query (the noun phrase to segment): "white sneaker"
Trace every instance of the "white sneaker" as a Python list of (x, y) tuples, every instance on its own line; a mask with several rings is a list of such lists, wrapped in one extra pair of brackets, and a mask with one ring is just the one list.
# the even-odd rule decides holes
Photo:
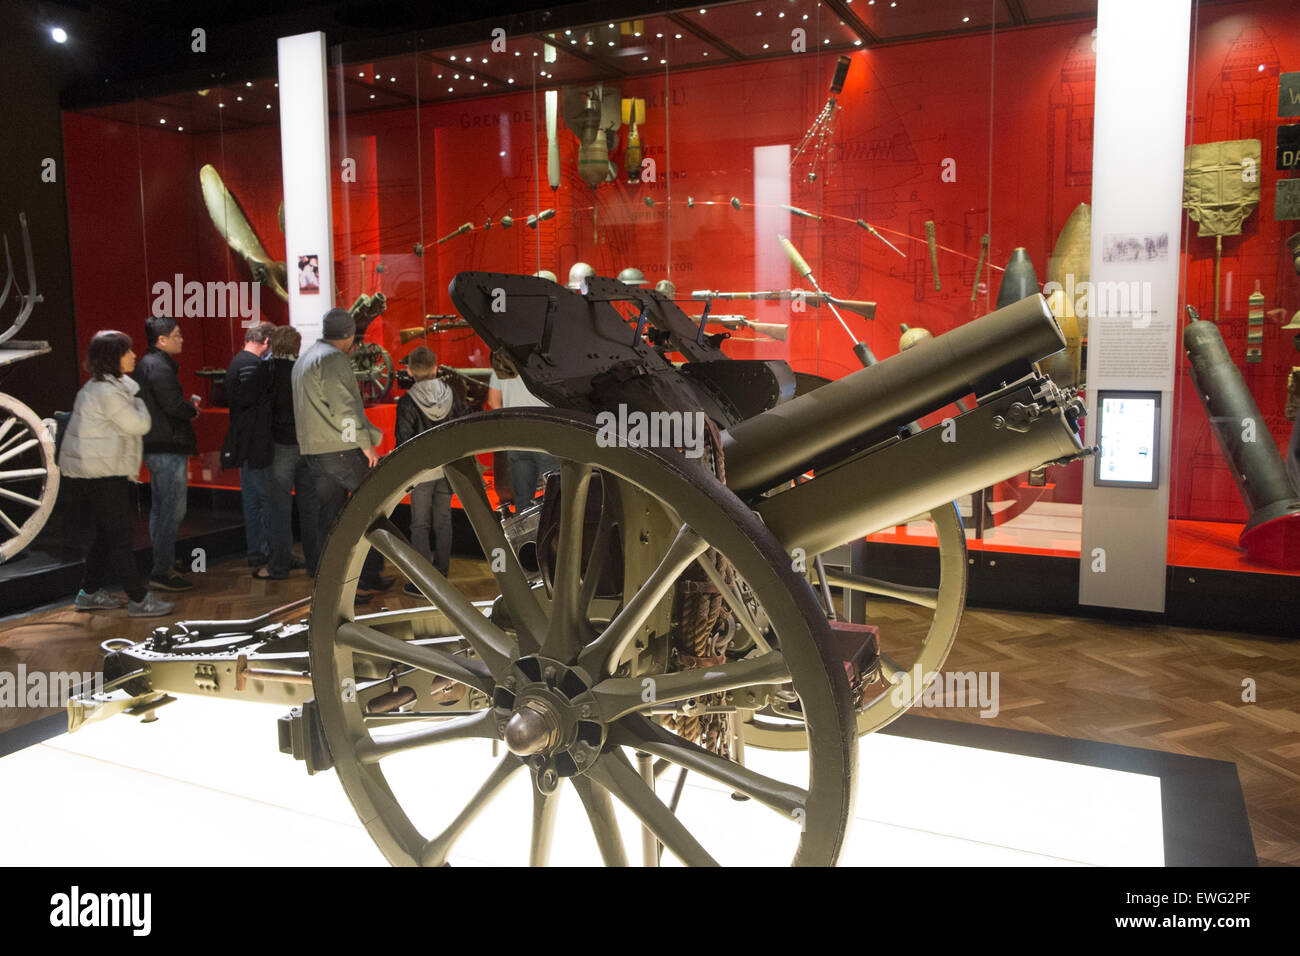
[(108, 610), (121, 608), (125, 602), (103, 589), (88, 594), (84, 589), (79, 591), (74, 601), (74, 608), (78, 611)]
[(129, 601), (128, 613), (129, 617), (153, 617), (170, 615), (174, 609), (174, 604), (160, 599), (151, 592), (147, 592), (143, 600), (139, 602)]

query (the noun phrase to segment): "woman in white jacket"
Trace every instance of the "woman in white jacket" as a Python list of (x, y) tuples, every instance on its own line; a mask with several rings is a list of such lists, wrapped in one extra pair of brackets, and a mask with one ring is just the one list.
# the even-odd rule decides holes
[(81, 526), (92, 537), (81, 586), (73, 606), (80, 611), (120, 608), (123, 603), (103, 586), (115, 578), (127, 593), (130, 617), (155, 617), (170, 614), (174, 606), (147, 591), (135, 562), (132, 548), (134, 499), (131, 483), (137, 480), (141, 464), (144, 435), (150, 430), (151, 419), (142, 399), (136, 397), (140, 385), (130, 377), (136, 359), (129, 337), (119, 331), (98, 331), (89, 345), (87, 365), (92, 377), (79, 392), (61, 444), (58, 464), (72, 496), (81, 508)]

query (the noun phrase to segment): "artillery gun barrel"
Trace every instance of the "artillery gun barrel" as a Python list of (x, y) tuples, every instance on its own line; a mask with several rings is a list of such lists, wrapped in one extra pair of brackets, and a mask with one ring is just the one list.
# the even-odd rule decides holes
[(737, 424), (724, 435), (728, 486), (742, 497), (753, 496), (820, 465), (841, 462), (860, 451), (896, 436), (900, 428), (973, 392), (978, 398), (1035, 373), (1033, 363), (1066, 347), (1065, 338), (1042, 296), (1036, 294), (937, 337), (919, 342), (910, 349)]

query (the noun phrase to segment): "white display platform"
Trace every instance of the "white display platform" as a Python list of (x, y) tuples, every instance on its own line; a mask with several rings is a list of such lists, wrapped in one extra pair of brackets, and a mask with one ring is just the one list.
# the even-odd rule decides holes
[[(7, 825), (0, 861), (6, 865), (217, 866), (300, 865), (385, 865), (331, 771), (309, 777), (302, 764), (277, 750), (276, 722), (284, 707), (184, 697), (162, 709), (152, 725), (123, 715), (0, 757), (0, 803)], [(1147, 866), (1165, 864), (1160, 777), (876, 733), (861, 740), (859, 799), (843, 865), (1070, 865)], [(724, 787), (690, 773), (679, 809), (683, 821), (721, 863), (772, 863), (797, 836), (795, 826), (753, 801), (738, 804)], [(426, 835), (448, 822), (494, 766), (488, 741), (444, 745), (384, 761), (394, 786), (419, 786), (430, 794)], [(531, 806), (530, 783), (522, 772), (464, 835), (451, 862), (462, 865), (509, 865), (526, 863)], [(600, 863), (577, 793), (565, 787), (551, 863), (564, 866)], [(639, 824), (616, 802), (630, 861), (641, 859)], [(748, 749), (745, 762), (759, 772), (797, 756)], [(673, 767), (659, 781), (659, 793), (667, 801), (677, 774)]]

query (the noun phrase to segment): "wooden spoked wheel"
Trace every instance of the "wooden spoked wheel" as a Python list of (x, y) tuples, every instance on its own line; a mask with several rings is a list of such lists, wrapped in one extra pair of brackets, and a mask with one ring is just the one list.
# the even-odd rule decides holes
[[(937, 541), (931, 581), (921, 586), (827, 570), (829, 584), (870, 595), (879, 600), (868, 601), (867, 621), (880, 627), (881, 678), (865, 687), (854, 708), (857, 733), (866, 734), (884, 727), (911, 707), (943, 665), (956, 638), (966, 597), (967, 553), (962, 522), (955, 503), (935, 509), (927, 515)], [(783, 750), (805, 748), (809, 742), (797, 708), (779, 702), (751, 715), (743, 725), (746, 745)], [(886, 610), (892, 604), (896, 613)]]
[[(842, 668), (825, 664), (828, 626), (811, 590), (763, 523), (715, 478), (656, 451), (600, 445), (596, 425), (553, 410), (527, 409), (476, 415), (441, 426), (400, 447), (377, 466), (340, 514), (326, 545), (313, 596), (310, 636), (312, 682), (324, 734), (345, 791), (371, 836), (393, 864), (439, 865), (454, 861), (472, 832), (493, 841), (519, 824), (520, 861), (544, 865), (551, 857), (561, 797), (575, 791), (600, 860), (621, 865), (628, 859), (615, 801), (664, 845), (664, 858), (698, 866), (724, 862), (835, 863), (843, 843), (853, 803), (856, 738), (848, 684)], [(542, 450), (560, 460), (558, 540), (550, 586), (532, 586), (505, 538), (480, 479), (479, 459), (499, 450)], [(800, 755), (771, 755), (761, 770), (702, 748), (663, 727), (664, 717), (698, 712), (706, 698), (724, 709), (764, 697), (778, 687), (797, 698), (810, 748)], [(442, 465), (493, 572), (484, 600), (474, 601), (469, 584), (441, 576), (388, 519), (403, 495)], [(687, 568), (715, 568), (720, 554), (735, 571), (721, 598), (747, 637), (724, 662), (684, 670), (668, 647), (674, 590)], [(368, 547), (374, 547), (426, 596), (429, 608), (397, 614), (390, 628), (374, 615), (359, 623), (352, 609), (357, 582)], [(681, 768), (707, 787), (666, 805), (645, 779), (658, 767)], [(606, 557), (614, 546), (622, 547), (622, 593), (598, 594)], [(512, 778), (531, 793), (517, 817), (488, 819), (508, 804)], [(598, 474), (602, 491), (600, 523), (592, 533), (588, 498)], [(376, 697), (401, 692), (405, 708), (376, 712)], [(467, 747), (481, 768), (475, 790), (460, 758)], [(505, 743), (502, 755), (489, 762), (489, 740)]]
[(0, 393), (0, 563), (9, 560), (30, 544), (47, 521), (57, 498), (59, 483), (59, 472), (55, 462), (55, 445), (46, 426), (31, 409), (11, 396)]

